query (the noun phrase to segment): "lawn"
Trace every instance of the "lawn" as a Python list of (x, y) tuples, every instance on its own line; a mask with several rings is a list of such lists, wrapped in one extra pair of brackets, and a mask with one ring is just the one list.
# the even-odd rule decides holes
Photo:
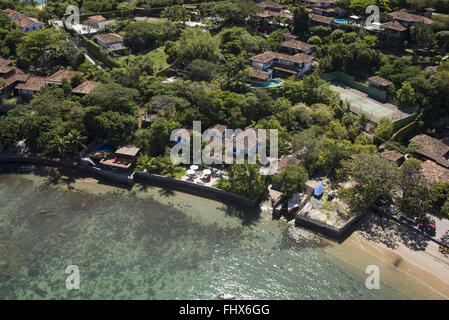
[[(146, 56), (150, 57), (151, 60), (154, 64), (156, 73), (168, 67), (169, 65), (167, 62), (168, 55), (165, 52), (165, 47), (162, 46), (154, 49), (144, 54)], [(116, 58), (116, 61), (122, 65), (125, 60), (129, 55), (127, 56), (123, 56)]]

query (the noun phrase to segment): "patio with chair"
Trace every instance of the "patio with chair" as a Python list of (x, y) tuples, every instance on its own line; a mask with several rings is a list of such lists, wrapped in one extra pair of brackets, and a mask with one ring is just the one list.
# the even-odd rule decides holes
[(185, 175), (180, 179), (189, 182), (207, 186), (212, 186), (216, 183), (218, 179), (223, 178), (223, 174), (222, 170), (220, 170), (213, 168), (207, 168), (201, 169), (196, 165), (191, 165), (189, 169), (187, 170)]

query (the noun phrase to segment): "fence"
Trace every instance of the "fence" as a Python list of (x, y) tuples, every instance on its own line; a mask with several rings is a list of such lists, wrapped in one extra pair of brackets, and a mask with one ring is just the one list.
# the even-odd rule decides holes
[(322, 75), (322, 79), (328, 81), (338, 81), (346, 85), (356, 89), (365, 93), (377, 100), (384, 102), (386, 102), (388, 98), (387, 92), (374, 88), (368, 86), (354, 80), (354, 77), (348, 75), (343, 72), (339, 71), (335, 71), (328, 74)]

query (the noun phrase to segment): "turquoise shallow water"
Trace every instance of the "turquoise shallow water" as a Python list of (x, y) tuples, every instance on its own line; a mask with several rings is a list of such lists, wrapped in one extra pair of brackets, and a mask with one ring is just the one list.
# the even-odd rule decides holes
[[(384, 284), (380, 290), (367, 290), (364, 285), (366, 275), (325, 253), (324, 248), (327, 243), (317, 238), (299, 237), (295, 240), (276, 222), (255, 216), (249, 212), (226, 206), (213, 201), (153, 188), (135, 188), (130, 192), (122, 189), (92, 184), (88, 191), (80, 191), (77, 186), (55, 185), (54, 179), (28, 174), (0, 174), (0, 299), (214, 299), (219, 292), (232, 293), (242, 300), (253, 296), (257, 299), (392, 299), (406, 297)], [(80, 290), (67, 290), (65, 286), (66, 268), (70, 265), (77, 265), (80, 270)]]

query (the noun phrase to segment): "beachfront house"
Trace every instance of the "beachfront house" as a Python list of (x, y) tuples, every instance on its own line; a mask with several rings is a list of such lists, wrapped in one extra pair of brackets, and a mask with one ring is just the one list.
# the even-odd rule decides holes
[(128, 169), (131, 168), (137, 159), (138, 154), (140, 149), (134, 146), (126, 146), (120, 148), (116, 150), (112, 156), (107, 156), (98, 161), (99, 163), (104, 166), (116, 168)]
[(95, 36), (94, 38), (95, 38), (97, 42), (103, 50), (112, 51), (122, 50), (126, 48), (124, 44), (124, 39), (120, 35), (113, 33), (103, 33), (105, 34), (100, 34)]
[[(293, 76), (302, 77), (306, 73), (312, 70), (312, 64), (315, 57), (305, 54), (299, 53), (291, 55), (270, 51), (266, 51), (250, 58), (252, 68), (263, 72), (272, 77), (288, 77)], [(253, 72), (252, 76), (256, 77), (258, 73)], [(262, 74), (258, 74), (262, 77)]]

